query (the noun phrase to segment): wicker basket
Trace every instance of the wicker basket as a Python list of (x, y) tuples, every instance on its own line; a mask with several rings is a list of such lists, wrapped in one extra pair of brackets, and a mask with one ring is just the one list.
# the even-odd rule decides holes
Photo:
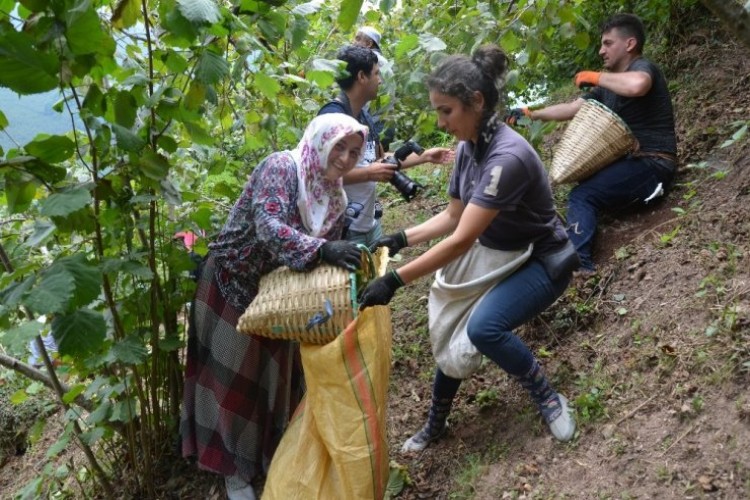
[(549, 173), (551, 182), (555, 184), (573, 183), (586, 178), (627, 153), (637, 150), (637, 141), (625, 122), (607, 107), (595, 100), (586, 100), (565, 131), (553, 154), (552, 166)]
[(362, 270), (357, 272), (352, 272), (327, 264), (320, 265), (308, 272), (295, 272), (286, 267), (279, 268), (261, 278), (257, 295), (240, 318), (237, 329), (242, 333), (317, 344), (324, 344), (334, 339), (356, 316), (358, 308), (357, 293), (369, 280), (386, 270), (375, 267), (375, 261), (387, 260), (380, 251), (374, 258), (366, 248), (362, 246)]

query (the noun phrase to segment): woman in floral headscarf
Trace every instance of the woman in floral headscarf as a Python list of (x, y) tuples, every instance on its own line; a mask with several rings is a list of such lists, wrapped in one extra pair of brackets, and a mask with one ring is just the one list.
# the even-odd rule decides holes
[(224, 475), (229, 499), (255, 499), (250, 480), (265, 472), (290, 416), (305, 390), (297, 343), (242, 334), (235, 331), (238, 319), (257, 294), (260, 277), (281, 266), (300, 271), (308, 270), (323, 262), (351, 269), (358, 267), (360, 252), (353, 243), (340, 240), (346, 203), (341, 177), (361, 160), (367, 128), (345, 114), (328, 114), (316, 117), (308, 126), (296, 149), (271, 154), (255, 168), (216, 240), (209, 245), (209, 253), (202, 269), (193, 306), (188, 342), (184, 398), (181, 422), (182, 450), (184, 456), (195, 458), (200, 468)]

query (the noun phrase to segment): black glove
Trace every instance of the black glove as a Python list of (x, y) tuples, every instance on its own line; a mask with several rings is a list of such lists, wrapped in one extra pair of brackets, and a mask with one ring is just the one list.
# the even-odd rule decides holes
[(530, 113), (527, 107), (520, 108), (513, 108), (505, 115), (504, 120), (508, 125), (515, 125), (523, 116), (529, 117)]
[(321, 260), (335, 266), (344, 268), (350, 271), (354, 271), (361, 267), (361, 250), (352, 242), (344, 240), (338, 240), (336, 241), (328, 241), (322, 245), (319, 249)]
[(392, 270), (384, 276), (371, 281), (367, 286), (360, 294), (358, 298), (360, 305), (360, 310), (370, 306), (381, 305), (387, 305), (391, 300), (397, 289), (405, 285), (396, 272)]
[(370, 252), (375, 252), (379, 247), (386, 246), (389, 250), (389, 256), (393, 257), (403, 248), (408, 246), (407, 238), (404, 230), (382, 237), (370, 247)]

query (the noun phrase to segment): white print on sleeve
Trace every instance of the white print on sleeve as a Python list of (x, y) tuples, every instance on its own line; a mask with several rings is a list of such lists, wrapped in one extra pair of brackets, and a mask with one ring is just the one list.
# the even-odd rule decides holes
[(490, 181), (484, 190), (484, 194), (491, 196), (497, 196), (498, 192), (498, 186), (501, 176), (503, 167), (499, 165), (494, 167), (493, 167), (490, 173), (491, 178)]

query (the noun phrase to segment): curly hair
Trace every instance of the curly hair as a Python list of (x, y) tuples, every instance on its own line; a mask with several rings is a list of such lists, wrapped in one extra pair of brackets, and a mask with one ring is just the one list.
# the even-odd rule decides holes
[(343, 91), (347, 91), (353, 86), (359, 71), (363, 71), (366, 75), (370, 75), (375, 64), (379, 64), (377, 56), (371, 49), (355, 45), (346, 45), (337, 52), (336, 58), (347, 63), (346, 69), (348, 73), (347, 76), (337, 80), (338, 85)]

